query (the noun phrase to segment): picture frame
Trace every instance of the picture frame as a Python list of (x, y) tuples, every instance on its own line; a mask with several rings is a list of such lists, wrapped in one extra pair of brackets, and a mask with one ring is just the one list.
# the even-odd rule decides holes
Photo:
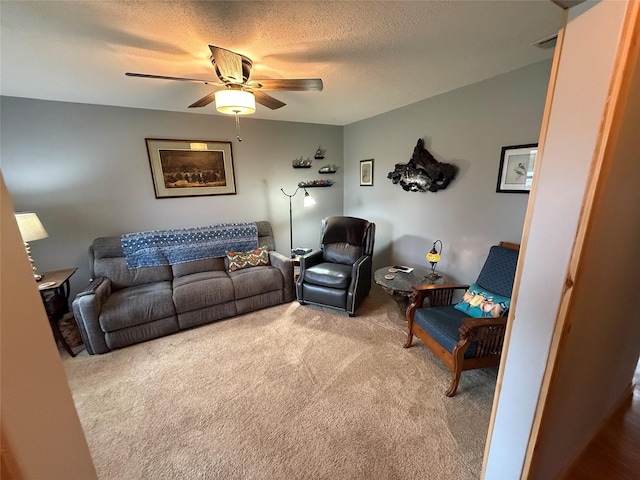
[(235, 194), (236, 190), (231, 146), (231, 142), (225, 141), (191, 140), (181, 140), (145, 138), (156, 198), (168, 198)]
[(500, 193), (529, 193), (532, 183), (538, 144), (529, 144), (509, 146), (502, 147), (499, 168), (496, 191)]
[(360, 186), (373, 186), (374, 172), (373, 168), (374, 166), (374, 159), (369, 159), (365, 160), (360, 160)]

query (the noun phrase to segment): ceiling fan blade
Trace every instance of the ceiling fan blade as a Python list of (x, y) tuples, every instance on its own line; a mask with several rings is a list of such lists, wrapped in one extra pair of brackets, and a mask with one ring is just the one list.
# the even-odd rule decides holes
[(232, 51), (211, 45), (209, 45), (213, 60), (222, 81), (228, 81), (232, 83), (242, 83), (243, 79), (242, 56)]
[(260, 104), (270, 109), (274, 110), (282, 107), (286, 105), (285, 103), (271, 96), (259, 91), (251, 91), (255, 97), (255, 101)]
[(215, 81), (209, 80), (178, 77), (164, 76), (138, 73), (126, 72), (125, 75), (132, 77), (146, 78), (166, 80), (172, 80), (188, 82), (201, 83), (208, 85), (219, 86), (223, 86), (225, 85)]
[(323, 83), (321, 79), (317, 78), (311, 78), (309, 79), (260, 79), (252, 80), (247, 83), (248, 87), (266, 90), (297, 91), (322, 91), (323, 87)]
[(195, 108), (207, 106), (215, 100), (215, 93), (217, 92), (212, 92), (198, 100), (189, 106), (188, 108)]

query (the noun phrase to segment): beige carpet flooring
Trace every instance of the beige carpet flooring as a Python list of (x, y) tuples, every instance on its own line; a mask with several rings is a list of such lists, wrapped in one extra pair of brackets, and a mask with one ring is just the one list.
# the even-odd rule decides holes
[(413, 348), (404, 349), (405, 321), (400, 305), (376, 285), (354, 318), (334, 310), (290, 303), (222, 321), (102, 355), (64, 358), (64, 365), (100, 480), (188, 479), (479, 479), (496, 377), (496, 369), (464, 372), (456, 397), (443, 396), (450, 378), (448, 370), (415, 338)]

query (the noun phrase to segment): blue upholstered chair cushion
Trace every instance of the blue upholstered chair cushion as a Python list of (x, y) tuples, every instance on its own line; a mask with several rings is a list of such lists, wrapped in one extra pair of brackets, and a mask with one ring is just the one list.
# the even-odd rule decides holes
[(504, 297), (511, 297), (519, 251), (508, 248), (499, 246), (492, 246), (486, 261), (475, 283), (483, 289)]
[[(414, 320), (423, 330), (444, 348), (450, 352), (453, 352), (453, 348), (460, 339), (459, 328), (462, 324), (462, 319), (464, 315), (452, 305), (451, 306), (432, 308), (421, 308), (416, 310)], [(475, 357), (477, 342), (472, 342), (465, 354), (465, 358)]]
[(504, 316), (510, 305), (511, 298), (507, 297), (501, 296), (487, 290), (482, 289), (475, 283), (468, 288), (463, 297), (455, 306), (456, 309), (462, 312), (467, 316), (477, 318), (495, 318)]

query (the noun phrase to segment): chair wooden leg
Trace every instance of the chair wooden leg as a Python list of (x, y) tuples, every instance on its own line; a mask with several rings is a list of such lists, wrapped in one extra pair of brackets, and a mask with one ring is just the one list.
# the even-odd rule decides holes
[(409, 330), (407, 338), (404, 345), (402, 346), (405, 348), (410, 348), (412, 345), (413, 335)]
[(452, 376), (452, 378), (451, 383), (449, 389), (444, 393), (448, 397), (453, 397), (456, 393), (460, 378), (461, 374), (461, 371), (457, 370), (451, 372)]

